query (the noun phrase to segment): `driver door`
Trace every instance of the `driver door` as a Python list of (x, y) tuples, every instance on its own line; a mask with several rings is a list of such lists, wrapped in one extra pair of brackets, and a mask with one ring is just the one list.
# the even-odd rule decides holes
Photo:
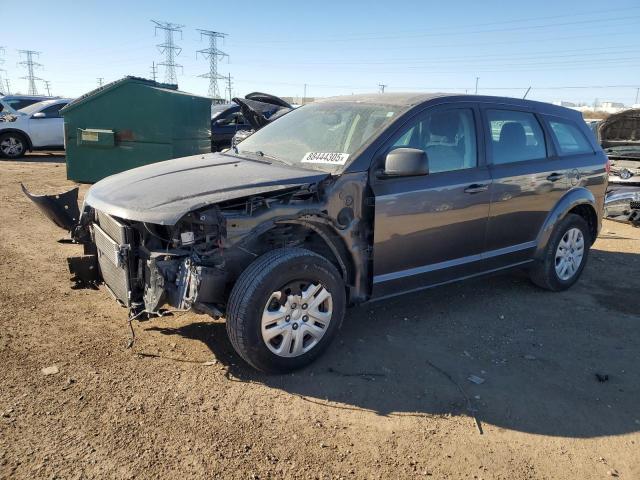
[(375, 163), (383, 168), (385, 155), (394, 148), (406, 147), (424, 150), (429, 160), (429, 174), (410, 177), (391, 177), (377, 176), (372, 183), (375, 199), (375, 218), (373, 264), (374, 273), (372, 297), (381, 297), (434, 285), (483, 271), (482, 254), (485, 250), (486, 234), (491, 194), (491, 177), (485, 163), (479, 111), (474, 104), (462, 103), (451, 105), (434, 107), (415, 117), (391, 140)]

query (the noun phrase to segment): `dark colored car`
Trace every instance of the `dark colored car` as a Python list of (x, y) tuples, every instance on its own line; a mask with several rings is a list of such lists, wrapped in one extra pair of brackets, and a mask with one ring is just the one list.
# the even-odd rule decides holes
[[(42, 101), (56, 99), (61, 97), (55, 97), (36, 95), (9, 95), (2, 97), (3, 102), (10, 106), (14, 110), (19, 110), (26, 107)], [(0, 113), (2, 110), (1, 105), (0, 107)]]
[(437, 94), (377, 94), (330, 98), (298, 108), (253, 134), (232, 151), (168, 161), (135, 169), (101, 180), (89, 190), (81, 213), (75, 203), (77, 189), (58, 196), (30, 196), (43, 212), (85, 246), (85, 256), (69, 258), (70, 269), (79, 281), (104, 283), (134, 317), (158, 314), (168, 305), (177, 310), (192, 310), (226, 318), (228, 335), (239, 356), (262, 371), (287, 371), (308, 364), (326, 348), (341, 325), (347, 306), (516, 267), (527, 268), (534, 283), (553, 292), (568, 288), (578, 280), (600, 227), (606, 184), (606, 156), (577, 112), (548, 104), (507, 98)]
[(260, 92), (253, 92), (242, 98), (234, 98), (233, 103), (215, 106), (212, 112), (212, 151), (220, 151), (238, 143), (242, 140), (269, 123), (292, 110), (292, 106), (278, 97)]
[(230, 147), (232, 138), (238, 131), (247, 130), (252, 128), (243, 116), (239, 105), (235, 103), (230, 103), (226, 104), (216, 105), (212, 108), (211, 135), (211, 148), (213, 153)]

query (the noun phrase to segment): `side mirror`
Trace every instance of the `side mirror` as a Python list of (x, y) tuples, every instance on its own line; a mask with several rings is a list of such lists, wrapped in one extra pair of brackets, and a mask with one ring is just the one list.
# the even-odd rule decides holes
[(38, 119), (42, 118), (46, 118), (46, 114), (42, 112), (36, 112), (38, 113), (34, 113), (31, 118)]
[(388, 153), (385, 160), (385, 165), (383, 175), (393, 177), (412, 176), (427, 175), (429, 171), (427, 154), (423, 150), (411, 148), (396, 148)]

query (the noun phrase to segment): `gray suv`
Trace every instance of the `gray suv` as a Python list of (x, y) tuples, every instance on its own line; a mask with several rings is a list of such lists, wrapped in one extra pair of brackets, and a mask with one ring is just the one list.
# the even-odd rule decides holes
[(77, 189), (53, 197), (28, 194), (44, 213), (84, 246), (84, 255), (68, 259), (70, 269), (79, 283), (103, 283), (130, 312), (130, 319), (161, 315), (166, 309), (195, 311), (226, 318), (227, 332), (238, 354), (255, 368), (271, 373), (303, 367), (317, 357), (337, 334), (348, 306), (516, 267), (527, 268), (535, 285), (554, 291), (567, 289), (578, 280), (600, 227), (606, 184), (606, 157), (578, 112), (547, 104), (507, 98), (437, 94), (385, 94), (330, 98), (296, 109), (242, 141), (234, 150), (167, 161), (127, 171), (102, 180), (89, 189), (81, 212), (77, 205)]

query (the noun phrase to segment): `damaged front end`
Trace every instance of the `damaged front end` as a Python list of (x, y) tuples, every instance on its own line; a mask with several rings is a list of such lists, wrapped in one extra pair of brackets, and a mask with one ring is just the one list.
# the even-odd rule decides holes
[(119, 302), (130, 310), (130, 319), (140, 314), (161, 315), (167, 310), (191, 310), (217, 317), (224, 315), (228, 296), (235, 281), (253, 260), (272, 249), (303, 246), (331, 258), (342, 273), (352, 301), (363, 301), (370, 291), (368, 280), (370, 257), (369, 245), (371, 234), (368, 222), (364, 222), (366, 174), (358, 173), (310, 184), (300, 185), (201, 207), (184, 215), (175, 223), (168, 225), (119, 218), (86, 204), (80, 210), (77, 205), (78, 188), (58, 195), (33, 195), (23, 186), (24, 193), (58, 226), (70, 232), (73, 242), (83, 245), (84, 255), (68, 258), (69, 269), (76, 283), (94, 286), (102, 282)]
[(102, 282), (120, 303), (135, 313), (142, 311), (152, 314), (160, 314), (165, 304), (180, 310), (188, 310), (198, 303), (205, 303), (203, 310), (217, 312), (214, 303), (221, 302), (226, 276), (224, 272), (221, 246), (224, 235), (224, 221), (216, 207), (189, 214), (174, 228), (115, 218), (85, 205), (81, 213), (78, 204), (78, 187), (56, 195), (35, 195), (22, 186), (23, 193), (57, 226), (69, 232), (73, 243), (81, 244), (84, 249), (83, 255), (68, 258), (68, 267), (76, 286), (94, 286)]

